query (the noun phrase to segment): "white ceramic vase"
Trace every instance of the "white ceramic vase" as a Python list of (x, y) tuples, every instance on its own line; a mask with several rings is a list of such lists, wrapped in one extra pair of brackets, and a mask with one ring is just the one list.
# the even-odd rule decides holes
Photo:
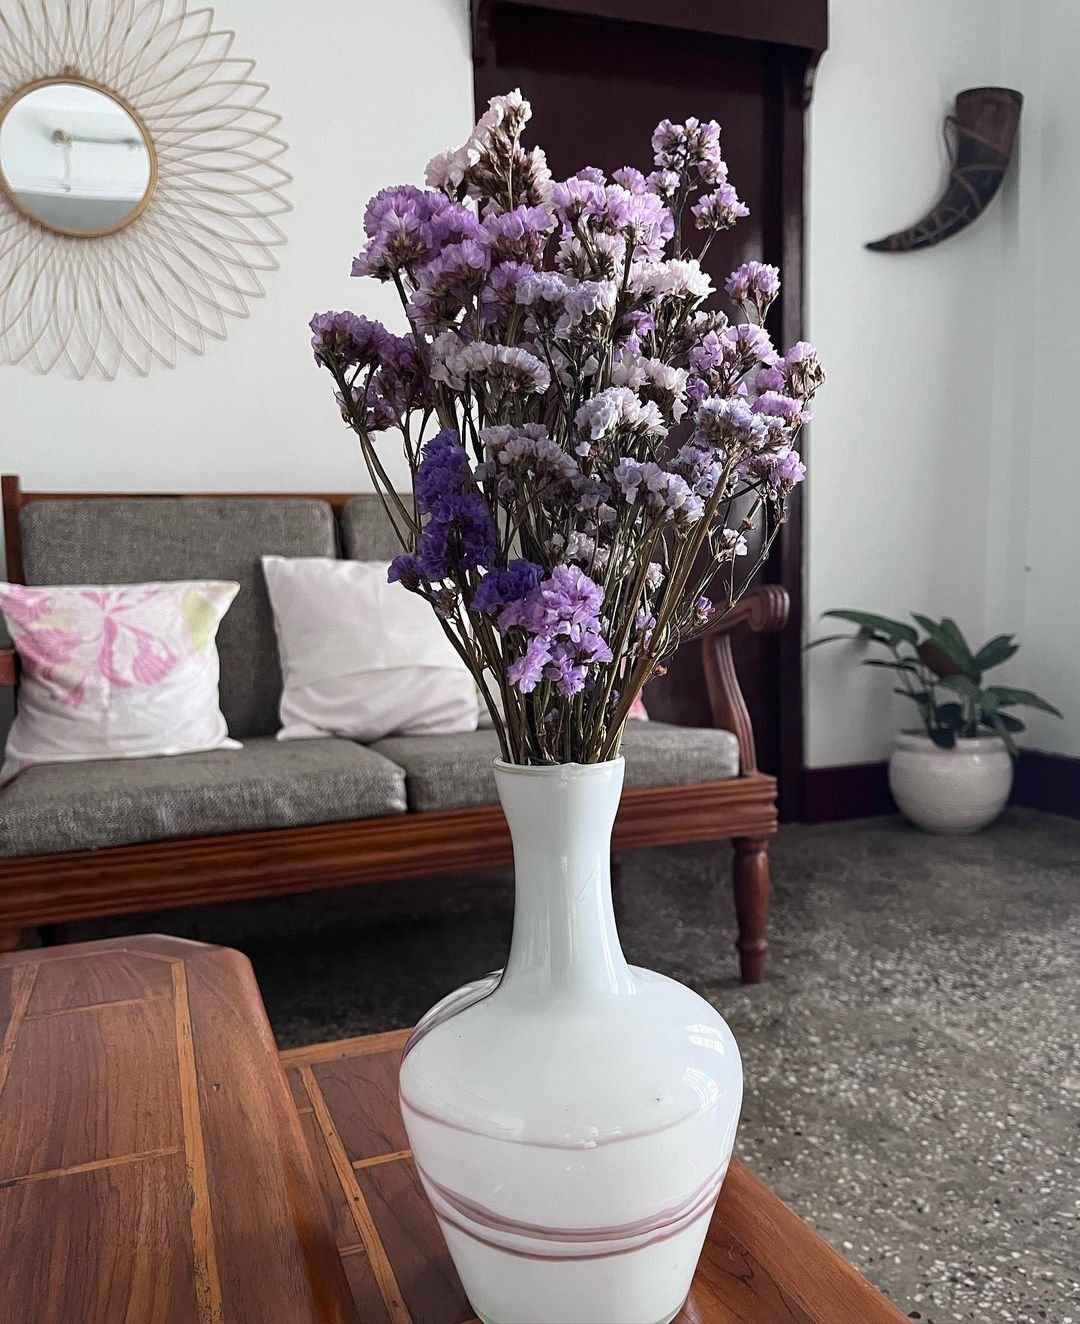
[(400, 1074), (401, 1107), (415, 1160), (472, 1307), (485, 1324), (666, 1324), (684, 1304), (732, 1149), (742, 1096), (741, 1060), (733, 1036), (721, 1016), (701, 997), (667, 977), (628, 965), (621, 951), (610, 894), (610, 836), (622, 788), (623, 760), (530, 769), (497, 762), (496, 781), (515, 847), (516, 905), (512, 942), (506, 969), (450, 994), (422, 1019), (406, 1047)]
[(957, 835), (976, 832), (995, 819), (1008, 801), (1013, 779), (1013, 763), (1002, 739), (996, 735), (958, 739), (953, 749), (938, 748), (925, 733), (900, 733), (889, 763), (889, 786), (900, 810), (916, 825), (932, 833)]

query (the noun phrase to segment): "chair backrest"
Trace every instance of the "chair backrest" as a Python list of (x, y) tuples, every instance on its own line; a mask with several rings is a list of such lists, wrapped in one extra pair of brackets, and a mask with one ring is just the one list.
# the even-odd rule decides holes
[(343, 555), (348, 559), (367, 561), (389, 561), (403, 550), (380, 496), (365, 494), (352, 497), (345, 505), (341, 515), (341, 539)]
[(263, 555), (335, 557), (338, 553), (334, 509), (328, 500), (302, 497), (143, 497), (129, 496), (35, 500), (30, 496), (19, 512), (23, 574), (27, 584), (110, 584), (195, 579), (222, 579), (238, 581), (241, 589), (221, 624), (218, 639), (221, 707), (232, 735), (240, 738), (271, 734), (280, 726), (278, 713), (282, 684), (273, 619), (260, 560)]

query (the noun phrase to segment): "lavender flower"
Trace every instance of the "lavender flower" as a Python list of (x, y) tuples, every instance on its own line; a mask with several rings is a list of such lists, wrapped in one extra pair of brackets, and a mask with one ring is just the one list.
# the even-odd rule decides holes
[(779, 293), (780, 286), (779, 271), (777, 267), (756, 261), (751, 261), (743, 264), (731, 273), (725, 283), (725, 290), (739, 305), (750, 305), (756, 310), (759, 321), (763, 320), (768, 309)]
[(695, 413), (695, 438), (723, 457), (740, 451), (761, 449), (765, 443), (767, 432), (765, 420), (754, 412), (745, 401), (739, 398), (712, 398), (705, 401)]
[(414, 480), (414, 490), (420, 513), (428, 517), (419, 536), (414, 568), (427, 581), (443, 581), (454, 574), (491, 566), (495, 560), (497, 542), (495, 525), (490, 508), (476, 486), (467, 455), (453, 430), (445, 429), (426, 444)]
[(473, 595), (469, 608), (478, 614), (495, 615), (510, 603), (523, 599), (534, 589), (544, 576), (542, 567), (524, 559), (517, 559), (509, 562), (505, 569), (496, 569), (483, 576)]
[(511, 211), (493, 214), (485, 218), (481, 224), (483, 241), (490, 247), (493, 259), (498, 261), (511, 259), (534, 262), (541, 255), (548, 235), (556, 228), (555, 216), (547, 209), (540, 207), (519, 206)]
[(614, 386), (599, 393), (576, 411), (574, 421), (579, 431), (593, 442), (617, 434), (661, 438), (667, 433), (658, 407), (651, 401), (643, 403), (629, 387)]
[(331, 368), (343, 369), (357, 366), (364, 367), (376, 366), (380, 362), (381, 352), (388, 335), (384, 325), (347, 311), (318, 314), (312, 317), (309, 325), (313, 334), (311, 342), (316, 362)]
[(738, 220), (749, 216), (751, 210), (738, 198), (735, 188), (725, 181), (713, 192), (703, 195), (691, 209), (695, 219), (696, 228), (714, 233), (731, 228)]
[(507, 670), (508, 679), (523, 693), (531, 693), (543, 678), (553, 682), (560, 694), (567, 698), (584, 688), (587, 665), (612, 661), (612, 654), (602, 634), (599, 614), (604, 600), (604, 591), (577, 566), (556, 565), (547, 579), (541, 581), (519, 600), (504, 607), (498, 617), (499, 628), (505, 634), (516, 629), (523, 631), (527, 639), (525, 651)]

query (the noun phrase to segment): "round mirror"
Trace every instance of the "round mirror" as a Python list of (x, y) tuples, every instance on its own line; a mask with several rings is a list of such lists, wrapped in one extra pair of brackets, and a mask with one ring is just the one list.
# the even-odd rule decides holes
[(135, 113), (118, 97), (90, 83), (74, 79), (59, 78), (39, 81), (19, 90), (0, 110), (0, 187), (20, 211), (53, 231), (70, 236), (97, 237), (120, 230), (137, 218), (149, 202), (156, 180), (156, 159), (149, 136)]

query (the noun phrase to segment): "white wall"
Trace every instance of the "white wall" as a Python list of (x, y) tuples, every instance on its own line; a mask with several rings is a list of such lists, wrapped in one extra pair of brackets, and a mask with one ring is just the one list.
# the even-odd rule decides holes
[[(901, 618), (910, 610), (953, 615), (975, 641), (998, 629), (1022, 629), (1020, 616), (989, 612), (987, 528), (992, 514), (1013, 519), (1000, 479), (997, 332), (1010, 265), (1015, 262), (1016, 178), (977, 225), (943, 245), (915, 254), (872, 254), (862, 245), (919, 219), (940, 191), (946, 168), (940, 121), (958, 89), (999, 80), (1001, 47), (995, 6), (984, 0), (832, 0), (830, 47), (820, 65), (810, 124), (808, 329), (829, 371), (829, 381), (815, 405), (808, 490), (807, 637), (835, 632), (836, 623), (820, 622), (820, 613), (830, 607), (862, 608)], [(839, 644), (812, 651), (807, 658), (807, 753), (810, 766), (869, 761), (887, 756), (895, 729), (915, 716), (909, 702), (892, 696), (891, 674), (854, 666), (851, 646)]]
[(1019, 190), (1022, 206), (1020, 234), (1021, 268), (1014, 317), (1002, 323), (1002, 334), (1017, 359), (1011, 433), (1013, 470), (1025, 474), (1026, 523), (1023, 562), (1023, 635), (1025, 646), (1012, 669), (1017, 681), (1057, 701), (1066, 716), (1064, 723), (1035, 713), (1030, 721), (1029, 743), (1035, 747), (1080, 757), (1080, 520), (1077, 515), (1077, 423), (1070, 416), (1069, 397), (1077, 382), (1080, 353), (1080, 267), (1075, 256), (1080, 210), (1080, 122), (1077, 118), (1075, 53), (1080, 43), (1080, 10), (1072, 0), (1042, 0), (1021, 14), (1007, 8), (1004, 41), (1006, 74), (1026, 91)]
[(362, 485), (362, 463), (333, 406), (330, 379), (312, 363), (307, 322), (314, 311), (346, 306), (391, 320), (398, 303), (377, 283), (349, 278), (350, 259), (360, 246), (363, 204), (377, 188), (401, 181), (422, 182), (424, 165), (436, 151), (464, 140), (473, 121), (467, 0), (341, 0), (269, 5), (262, 0), (217, 0), (217, 25), (236, 29), (235, 54), (256, 60), (254, 77), (269, 84), (266, 106), (282, 115), (280, 133), (291, 146), (282, 163), (295, 177), (288, 193), (295, 209), (282, 220), (290, 242), (279, 251), (281, 270), (266, 277), (267, 297), (253, 301), (249, 320), (230, 320), (228, 340), (210, 345), (203, 357), (184, 355), (175, 369), (110, 382), (65, 380), (57, 370), (42, 378), (24, 367), (0, 367), (0, 468), (20, 473), (29, 488), (165, 490), (253, 489), (346, 490)]

